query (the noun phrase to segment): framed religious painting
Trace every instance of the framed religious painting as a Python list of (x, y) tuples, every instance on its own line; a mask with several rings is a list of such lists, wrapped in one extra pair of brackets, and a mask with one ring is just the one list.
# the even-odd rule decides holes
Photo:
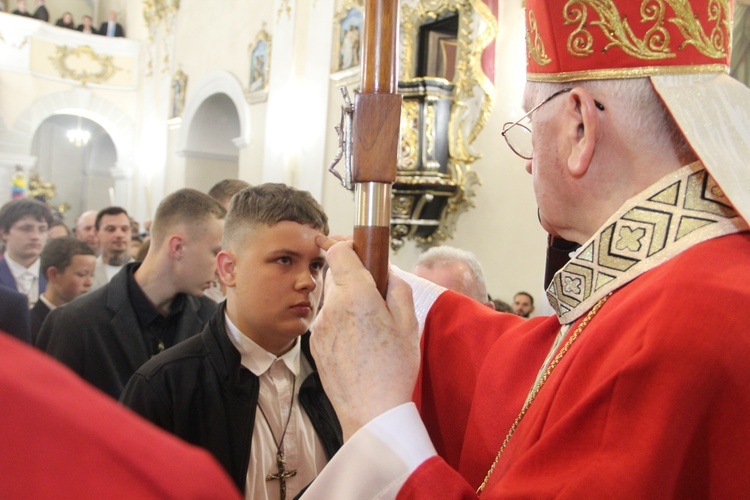
[(362, 39), (364, 10), (361, 0), (346, 0), (336, 14), (334, 20), (334, 33), (332, 63), (332, 79), (337, 80), (355, 79), (359, 76), (362, 53)]
[(178, 70), (174, 75), (171, 87), (171, 101), (169, 118), (172, 119), (178, 118), (181, 116), (184, 109), (186, 92), (187, 76), (182, 70)]
[(249, 73), (247, 97), (250, 102), (262, 102), (267, 99), (269, 82), (270, 68), (271, 44), (271, 37), (266, 30), (262, 28), (248, 49), (249, 61)]

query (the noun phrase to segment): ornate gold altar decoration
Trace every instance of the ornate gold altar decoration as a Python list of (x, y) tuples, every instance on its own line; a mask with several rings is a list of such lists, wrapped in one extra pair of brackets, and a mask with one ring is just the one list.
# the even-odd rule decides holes
[(43, 182), (38, 173), (32, 172), (29, 177), (29, 185), (27, 193), (27, 197), (35, 199), (47, 204), (52, 209), (63, 215), (70, 209), (70, 205), (67, 203), (56, 205), (50, 202), (56, 195), (56, 186), (51, 183)]
[[(405, 238), (413, 238), (419, 246), (427, 247), (439, 244), (453, 235), (459, 215), (473, 206), (474, 189), (482, 183), (470, 165), (481, 156), (470, 147), (488, 120), (494, 101), (494, 85), (484, 73), (481, 59), (485, 49), (497, 35), (497, 20), (482, 0), (402, 0), (400, 35), (401, 42), (399, 91), (404, 94), (401, 129), (401, 156), (393, 189), (393, 203), (391, 227), (391, 246), (395, 250), (403, 246)], [(436, 78), (416, 78), (420, 26), (458, 14), (459, 21), (456, 48), (455, 75), (452, 82)], [(435, 151), (441, 133), (446, 136), (447, 152), (440, 166)], [(422, 95), (418, 97), (416, 87), (421, 87)], [(445, 102), (450, 106), (446, 114)]]
[(148, 49), (149, 55), (147, 76), (152, 76), (155, 69), (155, 62), (158, 58), (158, 39), (163, 27), (164, 32), (162, 49), (164, 53), (162, 60), (163, 63), (162, 72), (168, 72), (170, 67), (170, 55), (172, 51), (173, 41), (173, 29), (180, 6), (180, 0), (143, 0), (143, 13), (144, 19), (149, 31), (149, 44)]
[(56, 46), (56, 54), (49, 59), (59, 72), (61, 78), (70, 79), (80, 82), (84, 85), (88, 83), (94, 83), (99, 84), (107, 82), (119, 69), (114, 64), (112, 56), (102, 54), (98, 54), (88, 45), (78, 47), (60, 46)]

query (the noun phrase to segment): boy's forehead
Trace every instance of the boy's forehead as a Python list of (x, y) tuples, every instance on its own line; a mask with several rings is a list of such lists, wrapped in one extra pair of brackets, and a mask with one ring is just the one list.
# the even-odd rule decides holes
[(280, 245), (313, 241), (315, 237), (321, 230), (307, 224), (303, 224), (292, 221), (281, 221), (274, 224), (266, 224), (262, 223), (248, 224), (242, 232), (241, 238), (235, 240), (235, 244), (243, 246), (255, 243), (266, 245)]
[(28, 214), (19, 218), (13, 225), (14, 226), (31, 223), (47, 224), (46, 220), (42, 217), (37, 218), (35, 215)]

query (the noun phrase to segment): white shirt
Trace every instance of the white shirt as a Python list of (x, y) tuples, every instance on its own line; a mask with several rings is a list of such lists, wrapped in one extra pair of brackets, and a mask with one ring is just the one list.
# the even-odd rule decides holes
[[(229, 338), (240, 353), (242, 365), (260, 378), (259, 402), (268, 421), (257, 408), (253, 431), (251, 452), (247, 475), (245, 495), (246, 499), (275, 500), (280, 498), (280, 480), (266, 481), (266, 475), (279, 473), (276, 460), (277, 448), (276, 442), (284, 435), (282, 449), (286, 458), (285, 470), (297, 470), (296, 476), (286, 479), (287, 492), (286, 497), (291, 499), (313, 480), (328, 462), (323, 445), (298, 400), (300, 385), (313, 372), (309, 362), (302, 356), (299, 340), (291, 350), (279, 357), (268, 352), (239, 331), (225, 314)], [(291, 416), (285, 435), (284, 430), (290, 410), (292, 402)]]
[(27, 295), (29, 303), (29, 308), (33, 308), (39, 297), (39, 285), (40, 259), (38, 258), (27, 268), (13, 260), (6, 251), (3, 256), (16, 283), (16, 287), (19, 292)]

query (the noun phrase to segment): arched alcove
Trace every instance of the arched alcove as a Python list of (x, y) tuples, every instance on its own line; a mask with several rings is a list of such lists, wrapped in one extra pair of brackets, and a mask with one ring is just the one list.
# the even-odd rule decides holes
[[(69, 213), (73, 216), (65, 218), (70, 225), (75, 215), (89, 209), (98, 209), (113, 204), (109, 193), (114, 192), (115, 184), (114, 179), (108, 173), (114, 169), (117, 163), (117, 155), (113, 141), (107, 132), (98, 123), (78, 115), (60, 114), (50, 116), (41, 123), (32, 139), (31, 152), (37, 159), (35, 170), (44, 182), (53, 183), (56, 188), (56, 195), (53, 201), (57, 204), (66, 203), (70, 205)], [(69, 132), (79, 130), (89, 135), (88, 140), (84, 141), (69, 137)]]
[(205, 192), (217, 181), (227, 178), (237, 178), (239, 173), (239, 150), (232, 140), (238, 136), (240, 131), (238, 114), (233, 102), (226, 94), (218, 93), (207, 98), (197, 110), (188, 128), (188, 134), (185, 148), (182, 153), (185, 158), (185, 185)]
[(218, 71), (210, 75), (200, 82), (196, 90), (188, 96), (178, 139), (177, 154), (184, 157), (185, 185), (205, 192), (217, 181), (226, 178), (237, 178), (239, 174), (239, 150), (249, 142), (249, 125), (248, 106), (244, 96), (244, 92), (238, 80), (228, 72)]
[[(132, 186), (135, 127), (132, 119), (119, 108), (110, 102), (95, 96), (91, 90), (84, 88), (79, 88), (69, 91), (45, 95), (37, 100), (16, 119), (13, 128), (0, 134), (0, 153), (31, 155), (39, 128), (50, 118), (68, 115), (95, 123), (106, 137), (107, 147), (102, 142), (91, 154), (105, 156), (96, 157), (87, 165), (62, 165), (59, 172), (65, 172), (68, 181), (78, 180), (83, 185), (82, 173), (86, 172), (88, 188), (81, 190), (85, 198), (80, 203), (83, 210), (101, 208), (112, 203), (125, 206), (129, 204)], [(60, 118), (55, 118), (49, 123), (59, 125)], [(14, 141), (3, 141), (1, 136), (6, 136)], [(104, 161), (107, 157), (112, 161)], [(113, 187), (111, 194), (109, 187)], [(74, 201), (67, 201), (73, 205)], [(87, 192), (90, 198), (85, 197)]]

